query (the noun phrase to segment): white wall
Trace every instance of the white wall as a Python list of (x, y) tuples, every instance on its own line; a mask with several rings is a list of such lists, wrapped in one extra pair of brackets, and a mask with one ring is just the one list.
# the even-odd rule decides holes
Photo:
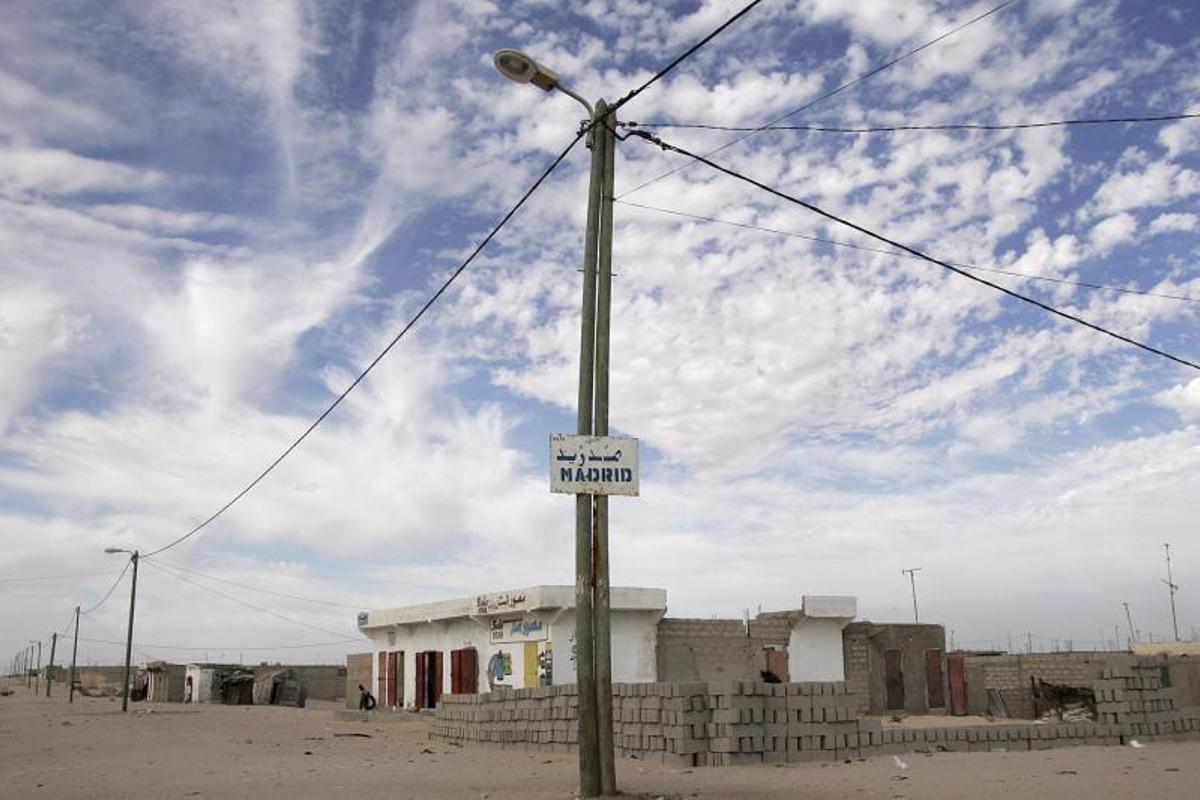
[(845, 681), (844, 669), (842, 629), (848, 621), (838, 618), (802, 618), (792, 626), (789, 639), (788, 662), (790, 680), (794, 682), (813, 681)]
[[(490, 622), (486, 619), (459, 618), (451, 620), (402, 625), (368, 630), (372, 654), (372, 693), (378, 695), (379, 662), (378, 653), (382, 651), (403, 651), (403, 686), (399, 697), (404, 707), (411, 707), (415, 701), (416, 653), (432, 650), (443, 652), (443, 693), (450, 693), (452, 684), (450, 651), (474, 647), (478, 656), (478, 687), (481, 692), (488, 691), (487, 668), (492, 655), (497, 652), (507, 652), (511, 658), (511, 673), (496, 685), (525, 689), (524, 670), (525, 642), (491, 642)], [(656, 680), (657, 621), (662, 616), (660, 611), (613, 611), (612, 616), (613, 658), (613, 679), (622, 682), (652, 682)], [(507, 619), (540, 620), (547, 632), (546, 640), (536, 642), (538, 654), (544, 653), (548, 644), (552, 650), (554, 685), (575, 682), (573, 655), (574, 616), (573, 611), (547, 610), (503, 616)], [(394, 644), (389, 642), (388, 631), (395, 632)]]

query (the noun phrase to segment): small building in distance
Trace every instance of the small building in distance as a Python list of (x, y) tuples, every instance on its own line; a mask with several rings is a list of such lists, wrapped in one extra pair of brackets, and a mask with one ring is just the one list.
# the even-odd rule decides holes
[[(480, 594), (474, 597), (363, 612), (358, 619), (359, 630), (371, 641), (372, 690), (381, 708), (433, 708), (444, 693), (474, 693), (501, 687), (526, 688), (574, 682), (575, 587), (554, 585)], [(647, 588), (611, 587), (610, 596), (614, 682), (652, 682), (656, 680), (657, 626), (666, 609), (666, 590)]]
[(184, 698), (184, 692), (186, 677), (186, 666), (181, 664), (174, 664), (159, 660), (160, 661), (148, 661), (144, 669), (146, 675), (147, 685), (146, 701), (151, 702), (182, 702)]

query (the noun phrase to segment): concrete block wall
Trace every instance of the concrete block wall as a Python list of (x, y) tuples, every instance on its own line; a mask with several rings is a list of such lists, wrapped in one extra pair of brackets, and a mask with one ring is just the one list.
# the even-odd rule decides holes
[(741, 621), (677, 618), (663, 618), (657, 625), (657, 675), (660, 680), (671, 682), (686, 681), (713, 681), (758, 680), (762, 670), (767, 669), (766, 652), (768, 647), (787, 648), (791, 627), (786, 619), (754, 619), (748, 627)]
[[(878, 720), (860, 720), (854, 712), (858, 699), (847, 693), (844, 682), (769, 684), (758, 681), (684, 682), (614, 685), (614, 744), (617, 754), (679, 766), (719, 766), (823, 760), (875, 752), (883, 745)], [(436, 711), (434, 738), (487, 743), (495, 746), (563, 752), (577, 747), (578, 697), (574, 684), (532, 689), (504, 690), (488, 694), (445, 696)]]
[[(973, 676), (981, 676), (984, 690), (996, 690), (1003, 698), (1011, 717), (1033, 719), (1034, 711), (1031, 690), (1031, 678), (1066, 686), (1087, 687), (1100, 676), (1106, 666), (1116, 664), (1132, 664), (1135, 660), (1134, 656), (1114, 653), (1036, 653), (1032, 654), (1019, 654), (966, 656), (964, 665), (968, 672), (968, 684), (970, 688)], [(971, 713), (987, 713), (986, 691), (970, 694), (968, 708)]]

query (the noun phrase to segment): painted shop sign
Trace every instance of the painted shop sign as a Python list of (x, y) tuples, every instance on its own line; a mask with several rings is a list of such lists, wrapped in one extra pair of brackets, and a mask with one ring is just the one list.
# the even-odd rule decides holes
[(550, 488), (552, 493), (638, 496), (639, 492), (638, 439), (630, 437), (597, 437), (562, 434), (552, 434), (550, 440)]
[(523, 609), (527, 599), (525, 594), (521, 592), (500, 592), (502, 593), (484, 594), (478, 595), (475, 600), (477, 613), (483, 614), (494, 613), (498, 611)]
[(495, 619), (491, 621), (490, 641), (494, 643), (505, 643), (545, 641), (548, 637), (548, 627), (542, 620), (522, 619), (513, 619), (507, 620)]

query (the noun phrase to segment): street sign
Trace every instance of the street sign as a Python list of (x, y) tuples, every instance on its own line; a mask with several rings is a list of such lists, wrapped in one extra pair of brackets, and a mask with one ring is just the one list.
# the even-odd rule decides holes
[(598, 437), (552, 433), (550, 440), (550, 488), (552, 493), (638, 496), (639, 492), (638, 439), (630, 437)]

